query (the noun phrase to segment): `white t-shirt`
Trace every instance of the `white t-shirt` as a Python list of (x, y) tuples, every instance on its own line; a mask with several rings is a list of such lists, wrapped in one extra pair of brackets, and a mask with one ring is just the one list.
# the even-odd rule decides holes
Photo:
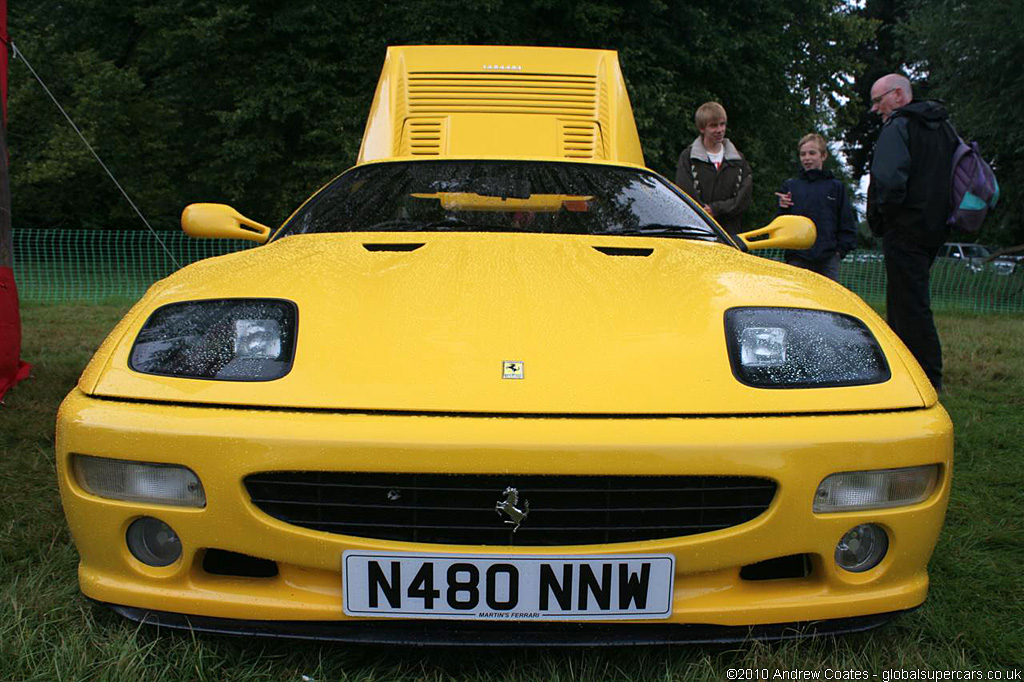
[(716, 169), (720, 167), (721, 164), (724, 159), (724, 144), (717, 153), (713, 153), (708, 150), (708, 155), (709, 161), (715, 165)]

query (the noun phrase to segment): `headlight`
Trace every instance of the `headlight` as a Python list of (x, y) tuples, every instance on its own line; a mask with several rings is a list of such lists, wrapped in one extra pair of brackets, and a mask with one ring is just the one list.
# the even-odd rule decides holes
[(226, 299), (185, 302), (170, 304), (157, 309), (146, 322), (133, 345), (129, 365), (135, 371), (148, 374), (189, 378), (240, 381), (268, 381), (282, 377), (290, 370), (294, 352), (297, 323), (296, 305), (288, 301), (267, 299)]
[(744, 384), (761, 388), (800, 388), (850, 386), (880, 383), (888, 380), (891, 374), (880, 346), (863, 322), (851, 316), (827, 311), (791, 308), (745, 307), (726, 310), (725, 321), (727, 344), (734, 374)]
[(823, 513), (886, 508), (916, 504), (928, 498), (934, 489), (939, 475), (939, 464), (893, 469), (846, 472), (833, 474), (823, 480), (816, 491), (813, 507), (814, 513)]
[(91, 494), (110, 499), (192, 507), (205, 507), (206, 501), (204, 489), (196, 474), (183, 466), (104, 458), (75, 454), (71, 463), (76, 481), (83, 489)]

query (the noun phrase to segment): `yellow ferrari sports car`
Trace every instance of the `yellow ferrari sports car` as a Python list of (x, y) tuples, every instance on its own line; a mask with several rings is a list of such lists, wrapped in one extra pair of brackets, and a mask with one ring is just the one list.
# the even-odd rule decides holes
[(192, 204), (183, 215), (183, 228), (193, 236), (252, 239), (259, 247), (195, 263), (155, 284), (107, 338), (60, 409), (57, 427), (57, 478), (79, 556), (82, 593), (133, 620), (201, 631), (367, 642), (570, 645), (725, 641), (855, 631), (873, 627), (925, 601), (928, 563), (942, 525), (951, 482), (953, 427), (918, 364), (882, 320), (859, 297), (824, 277), (750, 254), (758, 248), (805, 248), (815, 237), (810, 220), (790, 216), (733, 238), (673, 184), (646, 168), (616, 54), (608, 51), (545, 48), (420, 46), (389, 49), (356, 165), (314, 194), (275, 231), (219, 204)]

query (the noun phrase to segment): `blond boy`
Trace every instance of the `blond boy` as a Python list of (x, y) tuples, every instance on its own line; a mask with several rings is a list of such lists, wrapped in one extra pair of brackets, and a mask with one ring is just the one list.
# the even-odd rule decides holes
[(752, 201), (752, 173), (749, 165), (743, 156), (726, 136), (727, 115), (723, 105), (713, 101), (702, 104), (695, 113), (695, 124), (700, 134), (680, 155), (677, 168), (676, 183), (722, 225), (729, 233), (736, 234), (742, 230), (741, 217)]

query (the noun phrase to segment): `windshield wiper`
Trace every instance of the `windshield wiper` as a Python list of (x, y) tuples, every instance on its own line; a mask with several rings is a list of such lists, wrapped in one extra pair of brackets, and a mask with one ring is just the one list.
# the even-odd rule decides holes
[(632, 228), (609, 229), (595, 234), (608, 235), (641, 236), (663, 236), (687, 239), (697, 239), (711, 241), (717, 241), (717, 236), (707, 228), (690, 226), (657, 224), (649, 224), (640, 227)]
[(398, 219), (386, 221), (372, 225), (365, 229), (359, 231), (381, 231), (385, 232), (392, 231), (398, 232), (411, 231), (420, 231), (439, 230), (445, 228), (464, 228), (473, 226), (458, 218), (451, 217), (447, 217), (442, 219), (431, 221), (419, 221), (404, 219)]

